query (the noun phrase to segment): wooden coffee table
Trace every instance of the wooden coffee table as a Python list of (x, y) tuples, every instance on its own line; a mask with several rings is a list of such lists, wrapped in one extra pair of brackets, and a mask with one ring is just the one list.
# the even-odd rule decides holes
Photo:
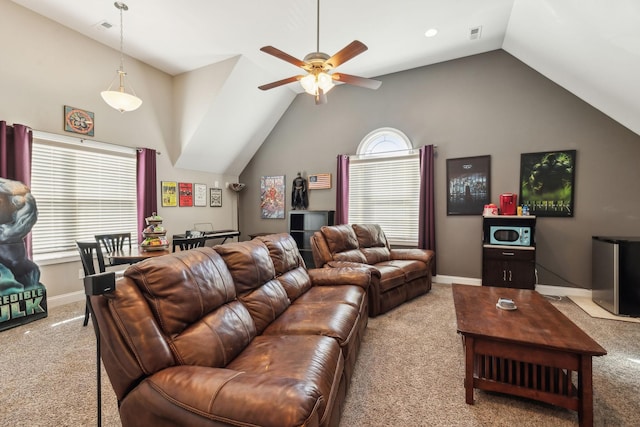
[[(581, 426), (593, 426), (592, 356), (603, 356), (607, 351), (579, 328), (536, 291), (486, 286), (473, 286), (453, 284), (452, 288), (457, 320), (458, 331), (462, 336), (465, 349), (465, 381), (466, 403), (473, 404), (473, 394), (474, 388), (514, 395), (533, 399), (577, 411)], [(510, 311), (497, 308), (496, 304), (499, 298), (511, 298), (515, 303), (518, 309)]]

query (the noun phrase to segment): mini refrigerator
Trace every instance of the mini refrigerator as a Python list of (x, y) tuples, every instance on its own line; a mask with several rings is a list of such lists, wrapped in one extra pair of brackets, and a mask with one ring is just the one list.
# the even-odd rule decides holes
[(640, 316), (640, 237), (622, 237), (592, 236), (592, 300), (597, 304), (612, 313), (617, 315)]

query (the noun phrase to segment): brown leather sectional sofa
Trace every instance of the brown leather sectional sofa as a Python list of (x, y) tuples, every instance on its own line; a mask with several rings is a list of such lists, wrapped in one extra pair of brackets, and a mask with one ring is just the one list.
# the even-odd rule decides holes
[(348, 225), (324, 226), (311, 237), (311, 246), (315, 265), (321, 267), (369, 266), (373, 274), (373, 280), (369, 289), (369, 313), (371, 317), (384, 313), (397, 306), (430, 290), (432, 283), (432, 265), (435, 255), (433, 251), (413, 248), (392, 250), (381, 227), (375, 224), (353, 224)]
[(101, 335), (102, 359), (117, 398), (123, 426), (337, 426), (368, 317), (367, 291), (372, 275), (369, 269), (356, 267), (307, 270), (294, 241), (288, 234), (277, 234), (243, 242), (195, 249), (146, 260), (128, 268), (113, 294), (90, 297)]

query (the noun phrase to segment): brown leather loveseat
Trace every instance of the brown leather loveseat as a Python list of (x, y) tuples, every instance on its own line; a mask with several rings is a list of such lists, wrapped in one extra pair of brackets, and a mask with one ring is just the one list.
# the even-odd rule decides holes
[(128, 268), (112, 294), (90, 297), (101, 335), (102, 359), (118, 401), (122, 426), (333, 426), (337, 425), (368, 317), (366, 291), (371, 279), (369, 270), (355, 268), (306, 270), (294, 240), (287, 234), (277, 234), (243, 242), (200, 248), (149, 259)]
[(427, 293), (432, 287), (432, 263), (435, 255), (433, 251), (414, 248), (396, 249), (391, 248), (381, 227), (375, 224), (354, 224), (348, 225), (324, 226), (311, 237), (311, 247), (316, 267), (338, 267), (368, 265), (374, 272), (374, 278), (369, 289), (369, 315), (373, 317), (383, 313), (415, 297)]

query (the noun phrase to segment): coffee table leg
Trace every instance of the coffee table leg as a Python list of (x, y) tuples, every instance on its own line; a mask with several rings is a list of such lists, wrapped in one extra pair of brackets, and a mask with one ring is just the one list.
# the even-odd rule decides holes
[(582, 355), (581, 359), (580, 368), (578, 375), (578, 394), (579, 402), (578, 407), (579, 425), (582, 427), (593, 427), (593, 395), (592, 372), (592, 357), (589, 355)]
[(464, 382), (466, 403), (472, 405), (474, 402), (474, 394), (473, 396), (474, 389), (473, 385), (474, 375), (474, 338), (467, 336), (463, 338), (465, 338), (465, 377)]

